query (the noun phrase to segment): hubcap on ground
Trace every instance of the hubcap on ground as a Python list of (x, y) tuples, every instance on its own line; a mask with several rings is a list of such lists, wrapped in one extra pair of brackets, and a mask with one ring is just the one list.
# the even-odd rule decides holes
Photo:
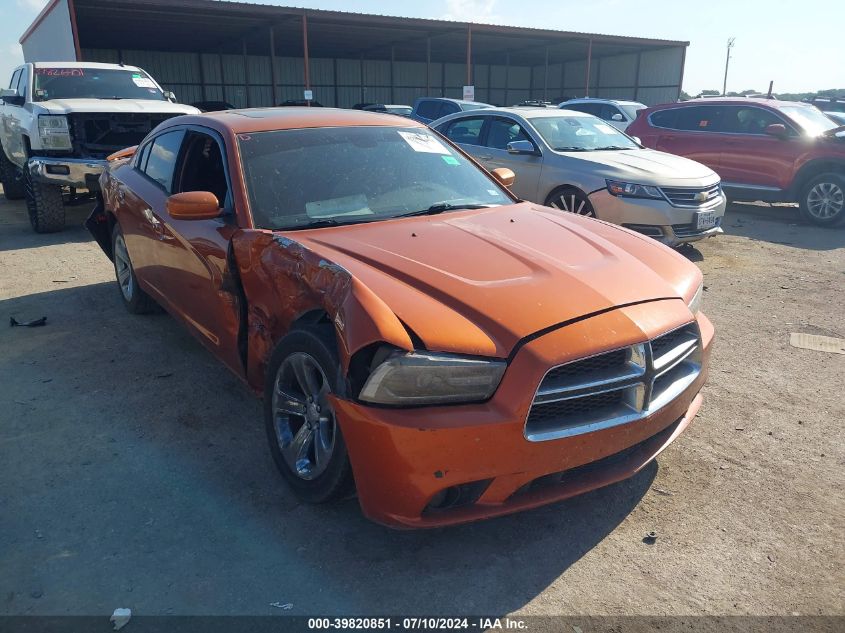
[(282, 363), (277, 373), (274, 387), (272, 407), (277, 440), (282, 455), (290, 468), (300, 479), (311, 480), (325, 472), (333, 453), (336, 440), (336, 419), (328, 398), (331, 391), (327, 378), (315, 359), (304, 351), (290, 354)]
[(133, 277), (128, 252), (122, 235), (117, 237), (115, 241), (114, 264), (118, 282), (122, 293), (124, 297), (127, 301), (131, 301), (134, 287), (133, 282)]
[(807, 197), (807, 208), (811, 216), (820, 219), (830, 219), (840, 214), (845, 206), (845, 193), (838, 184), (831, 182), (822, 182), (815, 185), (810, 191)]
[(572, 193), (566, 193), (557, 197), (551, 202), (551, 206), (563, 211), (591, 217), (595, 217), (593, 210), (587, 205), (587, 201)]

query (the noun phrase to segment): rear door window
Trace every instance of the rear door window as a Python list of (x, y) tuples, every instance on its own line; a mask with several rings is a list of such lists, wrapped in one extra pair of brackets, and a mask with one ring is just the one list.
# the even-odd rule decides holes
[(714, 132), (721, 131), (721, 117), (723, 106), (687, 106), (655, 112), (651, 116), (651, 121), (654, 126), (683, 131)]
[(180, 129), (162, 134), (154, 139), (143, 171), (151, 179), (160, 185), (168, 194), (172, 193), (174, 171), (180, 148), (185, 132)]
[(736, 134), (764, 134), (765, 128), (772, 124), (784, 124), (783, 120), (772, 112), (763, 108), (751, 106), (725, 106), (723, 111), (721, 131)]
[(566, 104), (564, 109), (568, 109), (598, 116), (600, 111), (600, 104), (590, 103), (577, 103), (573, 104)]
[(484, 117), (474, 117), (470, 118), (465, 118), (452, 122), (446, 131), (446, 136), (455, 143), (460, 144), (475, 145), (482, 146), (482, 130), (484, 122)]

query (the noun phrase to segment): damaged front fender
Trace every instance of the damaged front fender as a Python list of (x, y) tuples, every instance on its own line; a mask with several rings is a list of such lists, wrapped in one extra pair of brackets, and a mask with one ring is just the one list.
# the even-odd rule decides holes
[(402, 349), (414, 349), (408, 332), (390, 308), (364, 284), (343, 267), (320, 256), (300, 243), (285, 236), (262, 230), (242, 230), (233, 237), (234, 254), (247, 304), (246, 340), (247, 344), (247, 379), (254, 390), (263, 390), (266, 368), (275, 346), (288, 333), (299, 318), (316, 310), (324, 311), (336, 331), (342, 374), (347, 374), (351, 357), (359, 350), (374, 343), (385, 342)]

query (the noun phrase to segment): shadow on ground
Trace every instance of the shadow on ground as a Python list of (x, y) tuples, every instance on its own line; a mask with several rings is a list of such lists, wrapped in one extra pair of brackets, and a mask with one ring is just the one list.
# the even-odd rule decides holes
[(742, 236), (753, 240), (764, 241), (793, 247), (797, 249), (832, 250), (845, 247), (845, 223), (832, 227), (821, 227), (807, 223), (799, 214), (797, 206), (778, 205), (772, 206), (762, 203), (730, 203), (722, 225), (727, 234)]
[(628, 481), (550, 507), (466, 526), (422, 532), (394, 532), (363, 519), (355, 499), (319, 508), (300, 504), (283, 485), (266, 448), (259, 400), (167, 315), (136, 317), (122, 310), (114, 283), (101, 283), (0, 301), (0, 315), (48, 315), (46, 328), (0, 328), (0, 377), (4, 403), (0, 418), (0, 479), (3, 483), (4, 510), (0, 516), (0, 613), (109, 613), (117, 606), (129, 606), (137, 614), (272, 614), (271, 602), (293, 603), (291, 614), (401, 614), (508, 613), (528, 604), (623, 521), (647, 491), (658, 470), (655, 463)]

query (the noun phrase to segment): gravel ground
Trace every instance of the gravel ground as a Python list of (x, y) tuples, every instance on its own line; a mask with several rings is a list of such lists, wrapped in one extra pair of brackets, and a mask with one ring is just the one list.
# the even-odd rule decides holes
[[(554, 506), (458, 528), (421, 532), (393, 532), (364, 520), (354, 499), (327, 507), (301, 506), (282, 484), (266, 448), (259, 402), (169, 316), (133, 317), (121, 307), (110, 264), (80, 225), (88, 209), (75, 208), (65, 233), (38, 236), (30, 231), (22, 204), (0, 201), (0, 317), (49, 318), (44, 328), (0, 328), (0, 614), (110, 614), (115, 607), (131, 607), (134, 614), (275, 614), (274, 602), (294, 605), (286, 614), (650, 614), (845, 614), (845, 527), (844, 356), (791, 348), (790, 331), (845, 337), (845, 229), (821, 230), (798, 223), (793, 208), (735, 207), (726, 216), (726, 234), (684, 251), (705, 271), (705, 309), (718, 331), (705, 403), (696, 422), (655, 464), (630, 480)], [(642, 542), (650, 530), (659, 534), (654, 545)]]

